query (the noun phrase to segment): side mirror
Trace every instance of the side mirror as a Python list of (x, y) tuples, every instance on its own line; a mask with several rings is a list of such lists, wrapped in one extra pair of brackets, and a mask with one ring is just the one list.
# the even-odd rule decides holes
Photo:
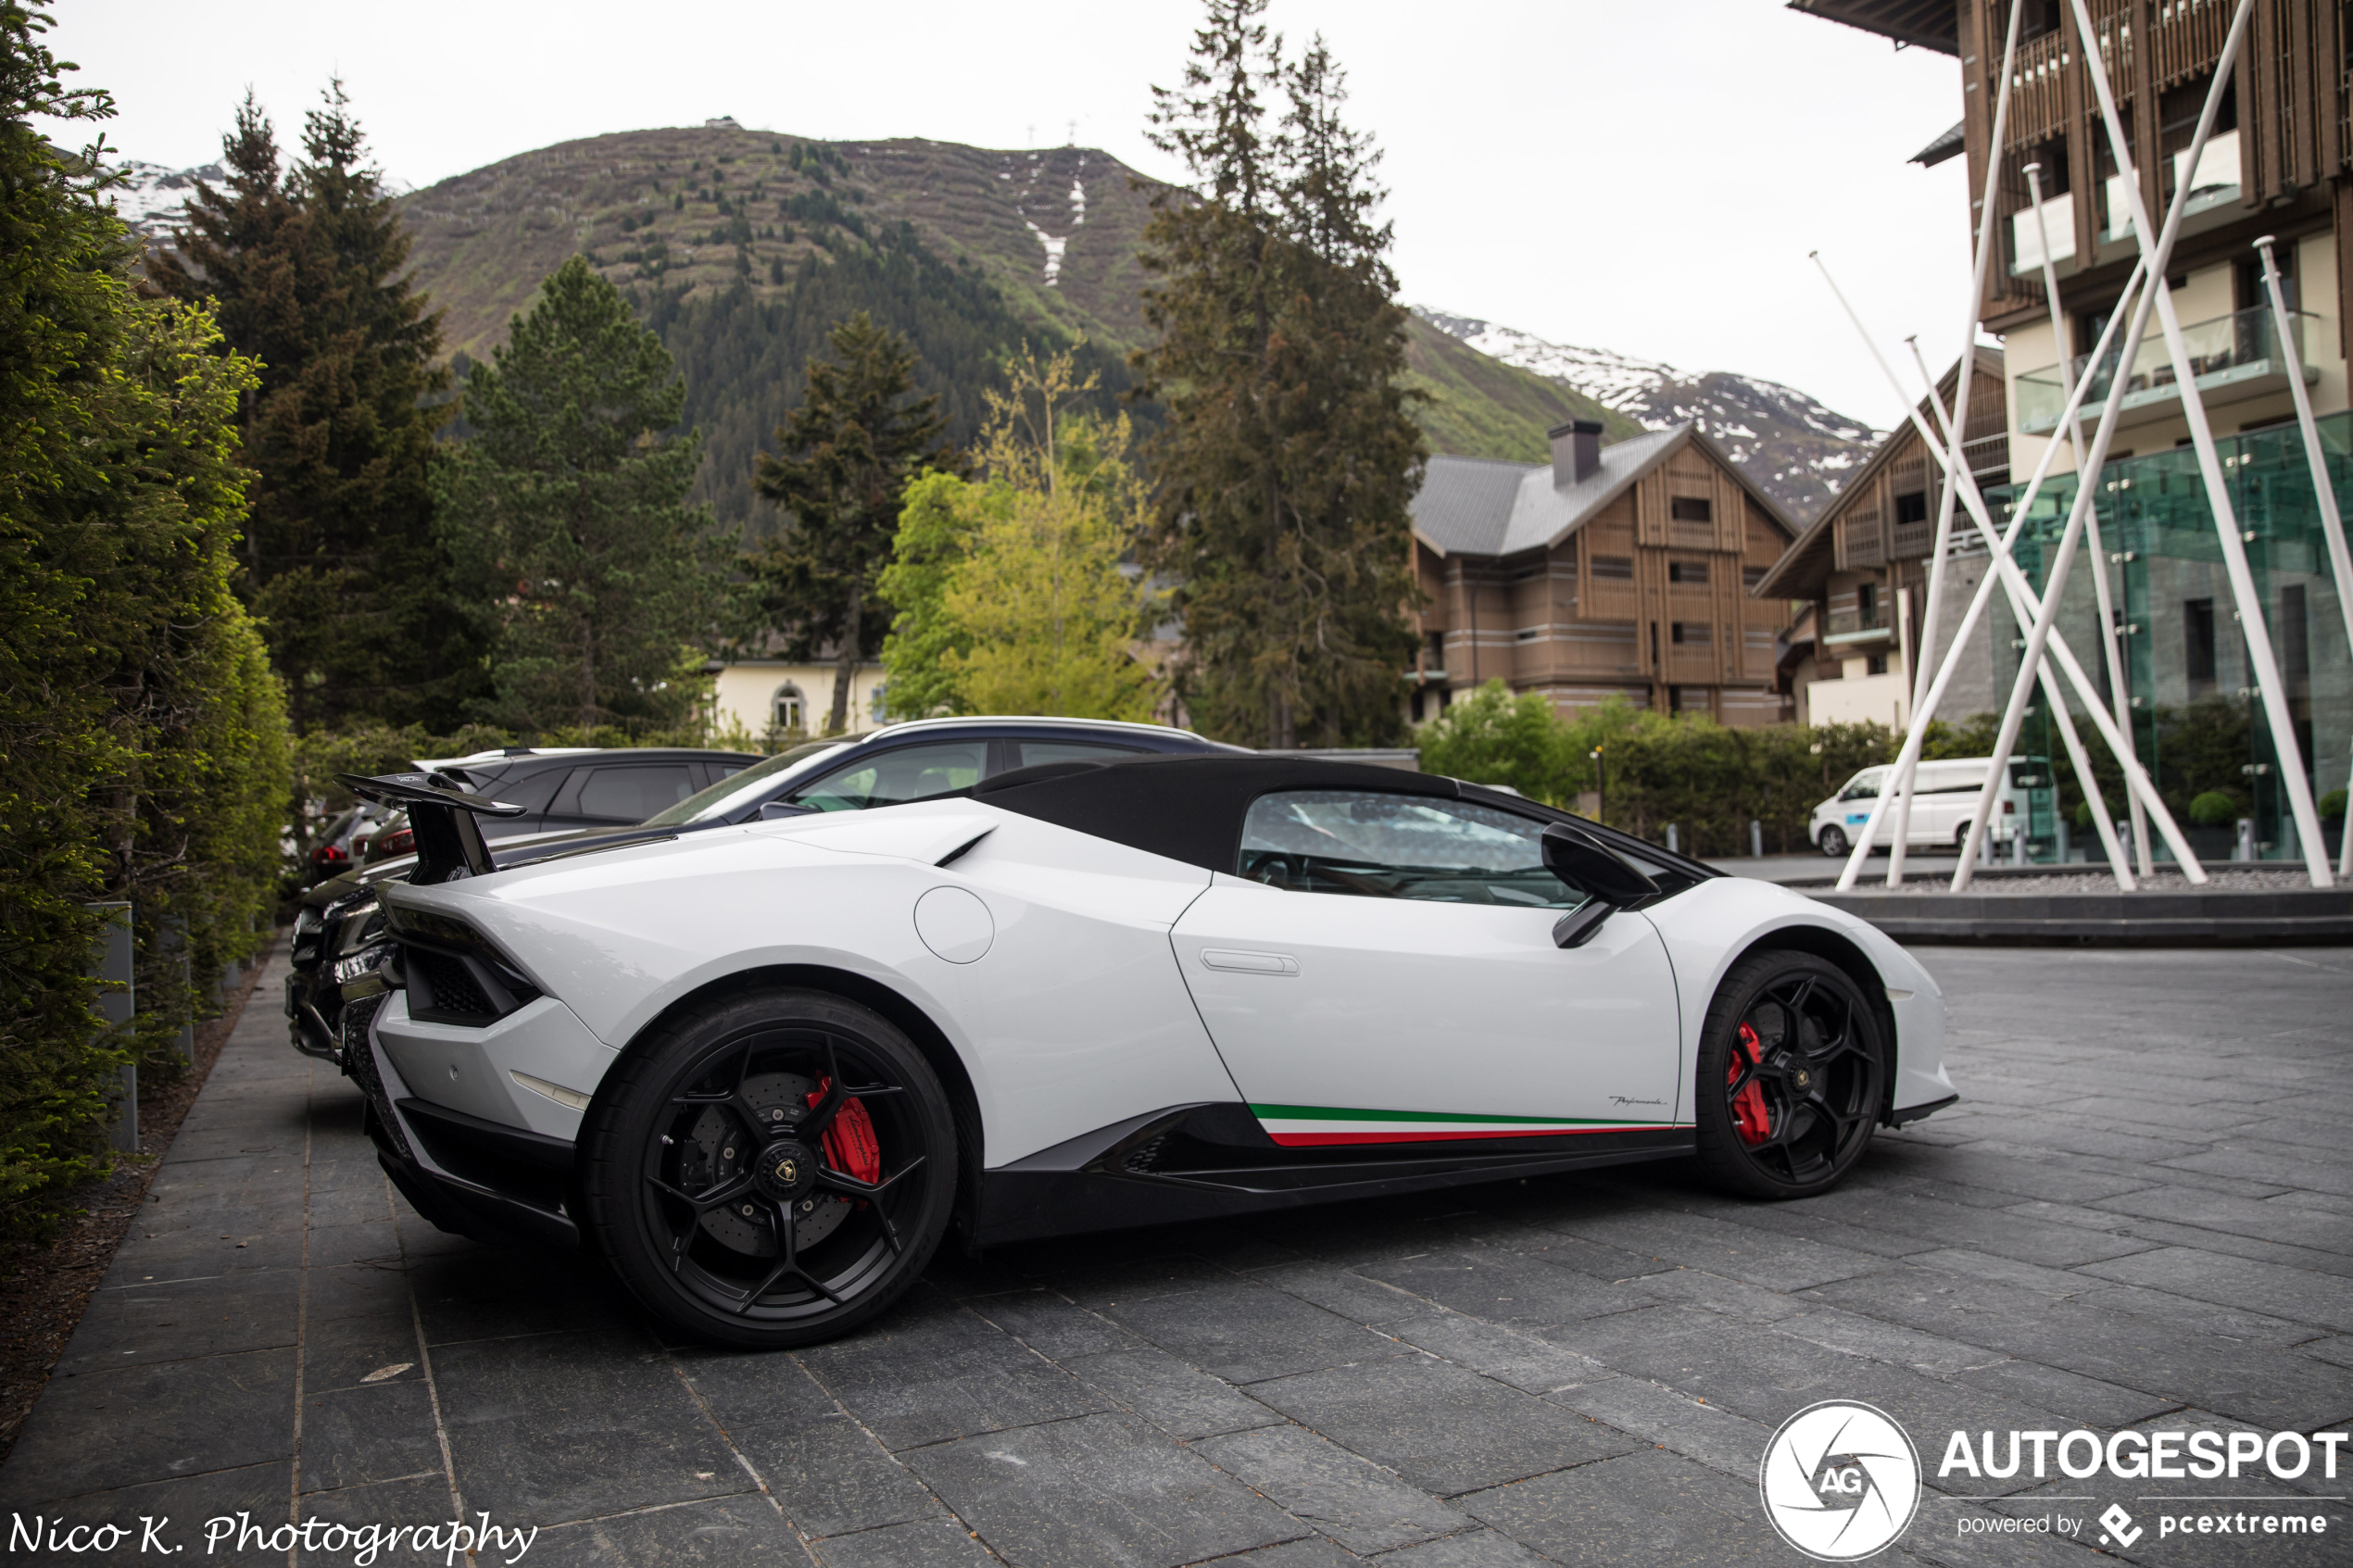
[(815, 813), (815, 808), (778, 800), (766, 802), (761, 806), (754, 820), (764, 822), (785, 820)]
[(1589, 894), (1588, 901), (1561, 917), (1553, 930), (1556, 946), (1565, 948), (1579, 947), (1590, 940), (1612, 912), (1657, 896), (1661, 891), (1656, 884), (1589, 832), (1571, 824), (1556, 823), (1546, 827), (1540, 841), (1545, 868), (1566, 884)]

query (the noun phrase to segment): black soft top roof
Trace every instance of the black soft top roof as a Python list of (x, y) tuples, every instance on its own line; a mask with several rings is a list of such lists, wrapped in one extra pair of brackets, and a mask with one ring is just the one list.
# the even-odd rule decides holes
[(1573, 822), (1602, 837), (1616, 850), (1667, 873), (1683, 886), (1722, 873), (1619, 832), (1525, 799), (1442, 776), (1327, 759), (1213, 754), (1140, 756), (1100, 761), (1060, 761), (1005, 772), (974, 786), (972, 796), (992, 806), (1214, 872), (1236, 872), (1244, 818), (1251, 803), (1265, 794), (1308, 789), (1356, 789), (1477, 801), (1546, 822)]

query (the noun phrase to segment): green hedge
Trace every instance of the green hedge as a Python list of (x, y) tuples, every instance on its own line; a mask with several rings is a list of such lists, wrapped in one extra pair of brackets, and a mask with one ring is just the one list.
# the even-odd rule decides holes
[[(1499, 679), (1461, 699), (1416, 733), (1424, 771), (1510, 787), (1554, 806), (1578, 807), (1580, 797), (1597, 794), (1602, 820), (1657, 842), (1674, 823), (1682, 851), (1700, 856), (1745, 856), (1751, 821), (1760, 822), (1768, 853), (1803, 852), (1810, 847), (1806, 830), (1813, 809), (1862, 768), (1893, 760), (1901, 741), (1897, 733), (1879, 724), (1731, 728), (1702, 716), (1657, 714), (1615, 700), (1564, 721), (1539, 693), (1514, 696)], [(1930, 757), (1978, 755), (1991, 744), (1990, 715), (1957, 728), (1932, 723), (1923, 753)]]
[[(287, 773), (283, 699), (254, 628), (230, 590), (247, 476), (235, 463), (237, 400), (255, 382), (252, 362), (223, 353), (208, 311), (142, 297), (131, 279), (137, 257), (89, 172), (98, 160), (61, 155), (31, 120), (98, 119), (112, 112), (103, 94), (67, 91), (42, 40), (47, 19), (14, 4), (0, 4), (0, 1237), (39, 1232), (55, 1218), (63, 1189), (107, 1166), (103, 1088), (121, 1063), (137, 1057), (151, 1074), (176, 1070), (168, 1045), (188, 1021), (208, 978), (265, 940)], [(132, 1029), (103, 1035), (88, 970), (99, 922), (86, 905), (126, 898), (135, 906), (141, 1013)]]

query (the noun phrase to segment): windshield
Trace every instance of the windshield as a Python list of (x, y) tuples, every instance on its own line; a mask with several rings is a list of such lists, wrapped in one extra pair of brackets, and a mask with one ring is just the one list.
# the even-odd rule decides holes
[(677, 802), (645, 821), (646, 826), (673, 826), (729, 816), (767, 794), (767, 786), (779, 776), (814, 759), (845, 748), (849, 743), (843, 741), (814, 741), (797, 746), (755, 764)]

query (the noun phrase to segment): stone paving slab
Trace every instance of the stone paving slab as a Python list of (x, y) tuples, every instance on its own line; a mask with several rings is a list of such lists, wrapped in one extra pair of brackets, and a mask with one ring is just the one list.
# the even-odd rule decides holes
[[(559, 1564), (796, 1564), (842, 1568), (1175, 1568), (1207, 1561), (1246, 1568), (1532, 1568), (1542, 1563), (1799, 1563), (1758, 1507), (1756, 1463), (1778, 1424), (1819, 1399), (1867, 1399), (1896, 1417), (1924, 1452), (1930, 1489), (1891, 1561), (1963, 1568), (2095, 1563), (2096, 1539), (1960, 1532), (1960, 1522), (2093, 1514), (2163, 1484), (1936, 1474), (1950, 1431), (2345, 1430), (2353, 1408), (2353, 949), (2061, 952), (1927, 948), (1954, 1010), (1947, 1060), (1965, 1103), (1880, 1141), (1845, 1187), (1777, 1207), (1725, 1199), (1680, 1166), (1645, 1167), (941, 1260), (906, 1303), (852, 1339), (788, 1355), (676, 1345), (587, 1261), (485, 1248), (426, 1226), (385, 1183), (359, 1130), (358, 1094), (329, 1067), (294, 1055), (266, 1004), (242, 1020), (0, 1477), (0, 1515), (129, 1524), (152, 1517), (183, 1561), (348, 1564), (354, 1553), (268, 1538), (292, 1523), (435, 1524), (459, 1516), (538, 1533), (523, 1561)], [(2141, 1537), (2100, 1553), (2158, 1565), (2353, 1563), (2352, 1483), (2313, 1474), (2165, 1486), (2324, 1516), (2325, 1537)], [(251, 1528), (208, 1553), (204, 1521), (225, 1515)], [(442, 1561), (409, 1543), (376, 1562)]]

